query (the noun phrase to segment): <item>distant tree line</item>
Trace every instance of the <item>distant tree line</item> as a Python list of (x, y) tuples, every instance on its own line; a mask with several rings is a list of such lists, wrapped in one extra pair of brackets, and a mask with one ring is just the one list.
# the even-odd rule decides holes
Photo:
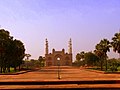
[[(120, 63), (120, 62), (118, 62), (118, 60), (115, 61), (115, 59), (110, 60), (106, 60), (108, 59), (107, 52), (110, 52), (110, 48), (113, 48), (113, 51), (118, 53), (120, 58), (120, 31), (119, 33), (115, 33), (113, 37), (112, 36), (112, 40), (110, 43), (110, 41), (106, 39), (102, 39), (95, 47), (95, 50), (92, 52), (85, 52), (83, 51), (79, 53), (77, 53), (76, 58), (76, 62), (75, 60), (74, 65), (81, 66), (86, 66), (84, 65), (91, 66), (100, 66), (100, 67), (102, 71), (104, 66), (105, 68), (106, 72), (108, 68), (108, 67), (111, 68), (108, 66), (113, 66), (112, 68), (116, 66), (118, 66), (120, 65), (115, 63), (118, 63)], [(110, 65), (107, 65), (108, 64)]]
[[(42, 66), (43, 68), (45, 65), (45, 57), (39, 56), (38, 60), (30, 59), (30, 61), (27, 57), (25, 60), (23, 65), (22, 63), (22, 68), (24, 68), (25, 70), (25, 68), (28, 69), (40, 68), (40, 70)], [(29, 55), (27, 54), (25, 55), (30, 56), (30, 53)]]
[(2, 29), (0, 29), (0, 71), (1, 73), (5, 72), (3, 73), (8, 72), (10, 72), (10, 68), (13, 67), (16, 72), (16, 67), (20, 66), (19, 67), (19, 69), (21, 64), (22, 64), (24, 56), (25, 56), (25, 49), (23, 44), (20, 40), (14, 39), (11, 35), (10, 37), (10, 32), (6, 30)]

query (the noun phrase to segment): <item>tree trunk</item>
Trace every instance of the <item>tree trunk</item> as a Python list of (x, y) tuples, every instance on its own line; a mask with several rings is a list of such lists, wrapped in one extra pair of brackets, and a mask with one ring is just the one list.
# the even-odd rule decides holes
[(16, 72), (16, 67), (14, 67), (14, 71)]
[(5, 73), (6, 69), (6, 67), (3, 67), (3, 73)]
[(107, 70), (107, 59), (105, 60), (106, 62), (106, 72)]
[(41, 60), (40, 62), (40, 71), (41, 69)]
[(103, 62), (101, 60), (101, 72), (103, 69)]
[(119, 61), (120, 59), (120, 52), (119, 54)]
[(0, 67), (0, 73), (2, 73), (2, 67)]
[(20, 70), (20, 64), (19, 66), (19, 72)]
[(8, 72), (10, 72), (10, 67), (7, 68)]

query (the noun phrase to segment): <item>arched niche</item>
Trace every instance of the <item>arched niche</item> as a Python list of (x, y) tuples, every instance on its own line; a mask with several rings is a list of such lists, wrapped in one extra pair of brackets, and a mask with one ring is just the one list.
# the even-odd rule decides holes
[[(54, 63), (57, 67), (58, 64), (60, 64), (60, 66), (63, 59), (62, 55), (58, 54), (56, 55), (55, 55), (54, 59)], [(58, 61), (58, 59), (59, 59), (59, 60)]]

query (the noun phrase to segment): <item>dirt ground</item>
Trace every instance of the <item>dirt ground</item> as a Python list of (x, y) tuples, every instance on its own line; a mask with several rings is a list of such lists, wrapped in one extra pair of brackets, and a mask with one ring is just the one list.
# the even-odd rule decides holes
[[(42, 68), (41, 70), (29, 72), (23, 74), (15, 75), (0, 75), (0, 81), (4, 82), (8, 81), (12, 83), (12, 81), (29, 81), (27, 82), (31, 81), (69, 81), (73, 80), (71, 81), (84, 80), (120, 80), (120, 74), (105, 74), (102, 72), (95, 71), (91, 70), (87, 70), (83, 68), (67, 67), (61, 67), (60, 72), (61, 79), (59, 80), (58, 77), (58, 68), (56, 67), (44, 67), (46, 68)], [(73, 84), (68, 84), (64, 85), (65, 84), (61, 85), (0, 85), (0, 89), (19, 89), (17, 88), (24, 89), (39, 88), (120, 88), (120, 84), (79, 84), (81, 85)]]

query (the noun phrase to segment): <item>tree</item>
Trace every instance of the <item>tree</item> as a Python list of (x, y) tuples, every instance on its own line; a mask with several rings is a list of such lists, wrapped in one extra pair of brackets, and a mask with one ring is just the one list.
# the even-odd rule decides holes
[(119, 59), (120, 57), (120, 31), (119, 33), (115, 33), (114, 38), (113, 36), (111, 44), (113, 48), (113, 51), (118, 53), (119, 55)]
[(25, 54), (26, 60), (27, 70), (28, 68), (28, 62), (30, 56), (31, 58), (31, 55), (29, 54)]
[(45, 61), (44, 57), (40, 56), (39, 57), (38, 59), (40, 63), (40, 70), (43, 65), (44, 67), (43, 63), (44, 65), (44, 59)]
[[(103, 60), (104, 56), (104, 53), (100, 50), (94, 50), (95, 55), (98, 56), (100, 64), (101, 70), (103, 70), (103, 64), (104, 58)], [(98, 47), (98, 44), (97, 45)]]
[(25, 54), (27, 60), (29, 60), (29, 56), (30, 57), (32, 56), (29, 54)]
[(7, 56), (8, 52), (7, 54), (8, 50), (8, 46), (10, 45), (10, 40), (13, 38), (11, 37), (9, 32), (3, 29), (0, 29), (0, 60), (1, 74), (3, 69), (3, 72), (5, 72), (7, 67), (9, 66), (9, 61), (7, 57)]
[(91, 52), (87, 52), (87, 54), (86, 52), (84, 56), (85, 58), (86, 64), (89, 66), (96, 66), (98, 64), (96, 63), (100, 61), (99, 60), (98, 56)]
[(77, 53), (76, 58), (77, 61), (80, 61), (81, 58), (79, 53)]
[(14, 67), (14, 68), (16, 72), (16, 67), (18, 67), (19, 65), (19, 69), (20, 71), (20, 65), (22, 64), (24, 56), (25, 56), (25, 49), (23, 43), (19, 40), (17, 40), (15, 39), (12, 44), (13, 44), (14, 48), (13, 46), (13, 52), (12, 56), (13, 60), (12, 59), (11, 63), (12, 61), (11, 66)]
[(110, 71), (114, 72), (112, 71), (118, 71), (118, 67), (120, 66), (120, 61), (114, 58), (108, 60), (108, 64)]
[(85, 52), (83, 51), (79, 53), (77, 53), (76, 58), (76, 62), (74, 63), (79, 64), (76, 66), (84, 65), (84, 58)]
[(106, 39), (102, 39), (104, 40), (101, 40), (99, 44), (96, 45), (96, 52), (99, 57), (101, 60), (101, 70), (103, 69), (102, 66), (105, 59), (106, 61), (106, 71), (107, 69), (107, 58), (106, 60), (107, 56), (107, 52), (111, 51), (110, 50), (110, 46), (111, 48), (110, 42)]
[(9, 38), (9, 41), (6, 46), (6, 51), (5, 55), (6, 63), (7, 71), (10, 72), (11, 63), (14, 59), (13, 60), (14, 55), (13, 57), (14, 49), (15, 46), (13, 44), (13, 38), (12, 36), (10, 40)]
[(17, 68), (15, 67), (20, 66), (21, 63), (23, 58), (24, 58), (24, 54), (25, 50), (23, 43), (19, 40), (14, 39), (16, 40), (14, 40), (12, 36), (9, 35), (11, 34), (7, 31), (3, 29), (1, 29), (0, 32), (0, 61), (1, 73), (3, 72), (1, 71), (6, 72), (6, 68), (9, 73), (10, 71), (10, 67), (12, 67)]
[(84, 51), (83, 51), (79, 53), (78, 52), (76, 56), (76, 60), (79, 61), (83, 59), (84, 59), (84, 55), (85, 55)]

